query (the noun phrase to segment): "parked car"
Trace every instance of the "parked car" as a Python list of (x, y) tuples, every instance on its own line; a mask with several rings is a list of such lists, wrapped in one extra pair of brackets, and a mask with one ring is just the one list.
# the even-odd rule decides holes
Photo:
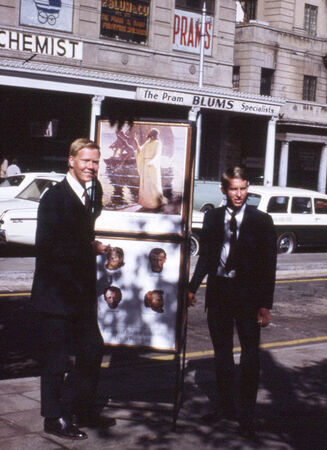
[(272, 216), (277, 232), (277, 247), (279, 253), (292, 253), (297, 247), (322, 247), (327, 246), (327, 195), (315, 191), (297, 188), (279, 187), (249, 186), (247, 203), (255, 206), (260, 210), (267, 212)]
[(48, 176), (50, 172), (26, 172), (28, 173), (23, 173), (15, 175), (9, 176), (0, 180), (0, 200), (11, 199), (17, 195), (28, 185), (37, 177)]
[(37, 211), (40, 200), (50, 186), (59, 182), (66, 176), (63, 174), (47, 174), (47, 176), (38, 176), (15, 197), (10, 200), (0, 200), (0, 243), (9, 242), (23, 244), (34, 245), (35, 241), (35, 237), (37, 220)]
[(217, 181), (195, 180), (194, 184), (193, 205), (193, 209), (204, 212), (220, 205), (224, 197), (221, 191), (221, 183)]
[[(0, 242), (4, 243), (6, 242), (30, 245), (34, 245), (37, 221), (37, 212), (39, 200), (51, 184), (58, 182), (65, 176), (61, 174), (48, 177), (40, 177), (33, 182), (17, 196), (13, 200), (5, 202), (0, 201), (0, 210), (2, 213), (0, 216)], [(192, 254), (197, 254), (199, 250), (199, 232), (202, 227), (204, 213), (193, 210), (192, 220), (191, 249)]]
[(192, 256), (194, 256), (198, 255), (200, 247), (200, 235), (203, 223), (204, 213), (199, 211), (193, 210), (192, 217), (192, 227), (190, 239), (191, 239), (190, 246), (190, 252)]
[[(283, 253), (288, 254), (294, 252), (296, 248), (305, 247), (327, 247), (327, 195), (315, 191), (297, 188), (253, 186), (249, 185), (247, 203), (252, 205), (265, 212), (269, 213), (272, 217), (277, 233), (277, 245), (278, 253)], [(199, 238), (202, 226), (201, 218), (198, 217), (198, 220), (193, 222), (192, 226), (191, 247), (191, 253), (197, 256), (199, 249)]]

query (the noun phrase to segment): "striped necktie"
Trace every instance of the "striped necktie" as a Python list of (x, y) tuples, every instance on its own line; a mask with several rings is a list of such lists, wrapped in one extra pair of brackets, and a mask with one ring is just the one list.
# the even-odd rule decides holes
[(231, 234), (230, 241), (230, 247), (229, 252), (225, 266), (226, 273), (229, 273), (230, 271), (235, 269), (235, 252), (237, 237), (237, 228), (236, 215), (237, 211), (233, 211), (231, 215), (231, 218), (229, 224)]
[(90, 207), (90, 198), (88, 193), (86, 189), (85, 189), (83, 194), (84, 200), (85, 198), (85, 203), (84, 203), (86, 211), (89, 211)]

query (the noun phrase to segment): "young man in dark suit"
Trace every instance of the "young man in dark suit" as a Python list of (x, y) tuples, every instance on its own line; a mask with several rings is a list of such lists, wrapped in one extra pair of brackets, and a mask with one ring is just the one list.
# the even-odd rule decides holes
[[(96, 311), (96, 254), (103, 254), (107, 248), (94, 239), (94, 223), (102, 208), (102, 189), (100, 183), (96, 180), (99, 164), (100, 153), (98, 144), (85, 138), (80, 138), (71, 143), (68, 161), (69, 170), (65, 179), (49, 189), (40, 201), (36, 235), (36, 265), (31, 297), (40, 317), (42, 355), (41, 360), (41, 414), (44, 418), (44, 430), (48, 433), (78, 439), (84, 439), (88, 436), (76, 426), (93, 424), (95, 420), (94, 404), (103, 352), (103, 341), (98, 327)], [(90, 203), (90, 197), (87, 190), (92, 184), (94, 178), (95, 201)], [(69, 355), (75, 355), (75, 363), (68, 368)]]
[(240, 371), (240, 434), (245, 437), (255, 437), (254, 413), (259, 380), (259, 352), (260, 328), (268, 325), (270, 321), (270, 310), (272, 306), (275, 281), (276, 261), (276, 235), (271, 217), (252, 206), (246, 205), (248, 182), (244, 171), (238, 166), (227, 170), (222, 177), (222, 191), (226, 196), (228, 205), (210, 210), (205, 214), (201, 238), (200, 255), (189, 286), (188, 301), (191, 306), (196, 302), (195, 293), (207, 273), (206, 304), (208, 325), (214, 349), (219, 403), (219, 408), (202, 419), (207, 423), (217, 422), (223, 419), (234, 419), (236, 415), (236, 408), (234, 400), (233, 383), (234, 362), (233, 355), (233, 326), (236, 325), (241, 346)]

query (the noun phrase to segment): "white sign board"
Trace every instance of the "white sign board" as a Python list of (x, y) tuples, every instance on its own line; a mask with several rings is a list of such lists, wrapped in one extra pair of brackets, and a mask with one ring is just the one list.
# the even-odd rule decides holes
[(83, 50), (83, 43), (72, 39), (67, 39), (29, 33), (0, 29), (0, 49), (24, 51), (34, 54), (40, 54), (50, 56), (63, 57), (73, 59), (82, 60)]
[[(201, 30), (201, 26), (202, 18), (201, 14), (180, 10), (175, 10), (173, 32), (173, 49), (176, 50), (200, 54)], [(204, 55), (212, 55), (213, 26), (211, 18), (207, 16), (204, 33)]]
[(183, 106), (198, 107), (210, 109), (221, 110), (269, 116), (274, 116), (278, 115), (280, 109), (279, 105), (253, 101), (240, 100), (223, 96), (213, 96), (195, 94), (171, 91), (146, 88), (137, 88), (136, 95), (136, 100), (162, 103), (179, 105)]
[(72, 28), (74, 4), (73, 0), (21, 0), (20, 17), (20, 24), (25, 25), (42, 28), (72, 32)]

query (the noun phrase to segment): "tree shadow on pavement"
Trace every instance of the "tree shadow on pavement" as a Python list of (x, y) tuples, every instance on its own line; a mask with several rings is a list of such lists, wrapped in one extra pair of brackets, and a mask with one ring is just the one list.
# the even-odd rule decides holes
[(258, 416), (264, 418), (264, 425), (267, 433), (274, 435), (288, 443), (294, 448), (299, 449), (321, 450), (327, 448), (327, 388), (327, 359), (318, 362), (314, 361), (303, 367), (288, 368), (276, 361), (273, 357), (273, 353), (265, 351), (262, 355), (262, 369), (261, 386), (266, 392), (266, 402), (258, 404)]
[[(306, 366), (289, 368), (279, 363), (273, 356), (273, 352), (262, 351), (262, 362), (261, 381), (257, 405), (258, 439), (250, 448), (321, 450), (327, 448), (327, 359), (319, 362), (314, 361)], [(198, 422), (201, 415), (211, 410), (216, 405), (216, 392), (213, 359), (190, 360), (187, 370), (194, 373), (194, 386), (186, 385), (186, 397), (183, 409), (188, 408), (189, 414), (194, 421)], [(224, 431), (224, 435), (219, 438), (213, 431), (201, 434), (201, 429), (197, 430), (197, 438), (201, 440), (205, 448), (214, 448), (213, 444), (222, 446), (225, 439), (230, 440), (226, 448), (236, 448), (232, 444), (235, 438), (235, 428), (227, 427)], [(239, 376), (239, 367), (236, 366), (235, 382)], [(202, 400), (205, 395), (206, 401)]]

